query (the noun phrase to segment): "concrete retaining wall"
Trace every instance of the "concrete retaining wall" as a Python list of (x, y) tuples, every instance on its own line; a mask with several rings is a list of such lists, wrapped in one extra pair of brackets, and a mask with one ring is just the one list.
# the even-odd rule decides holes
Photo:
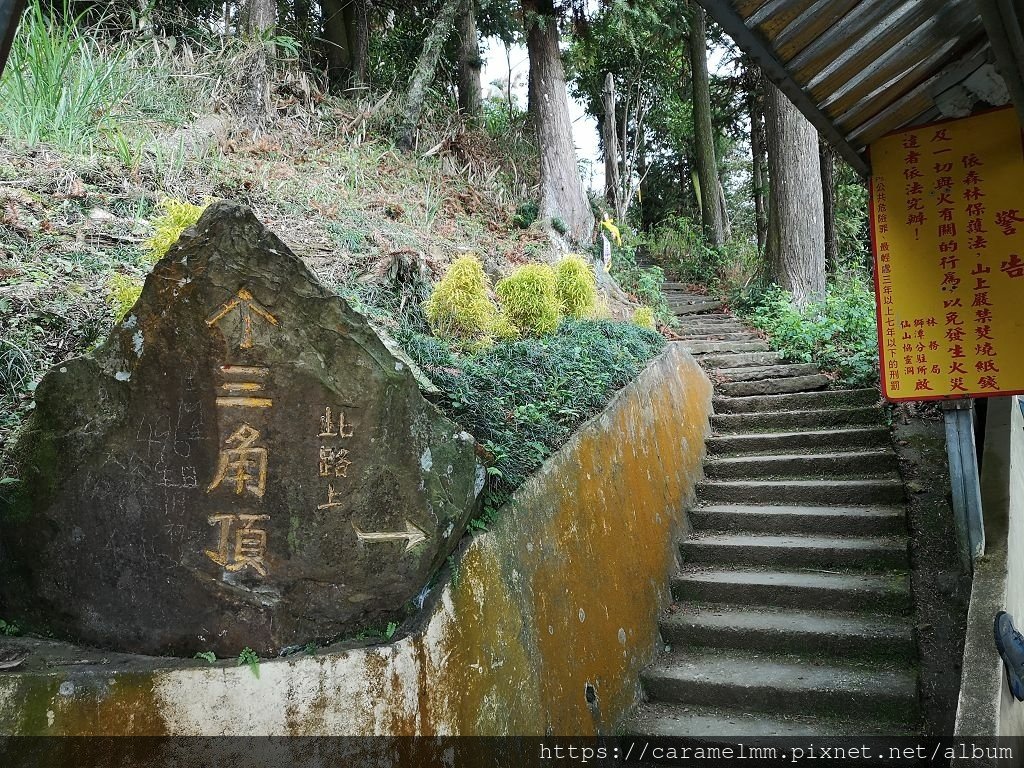
[(1004, 677), (1003, 666), (993, 643), (993, 617), (998, 610), (1005, 610), (1012, 614), (1016, 626), (1024, 632), (1024, 420), (1019, 397), (991, 399), (988, 407), (982, 481), (986, 539), (986, 554), (975, 566), (964, 651), (962, 679), (955, 729), (956, 737), (989, 736), (1024, 736), (1024, 704), (1015, 701), (1009, 693)]
[(657, 641), (657, 616), (667, 600), (667, 578), (675, 567), (674, 541), (686, 530), (685, 512), (700, 476), (713, 392), (709, 381), (694, 360), (676, 344), (671, 346), (518, 491), (494, 530), (473, 540), (458, 564), (455, 580), (444, 587), (420, 631), (391, 644), (262, 662), (258, 679), (246, 666), (121, 656), (36, 642), (24, 670), (0, 675), (0, 732), (6, 734), (369, 735), (608, 734), (637, 698), (638, 671), (653, 658)]

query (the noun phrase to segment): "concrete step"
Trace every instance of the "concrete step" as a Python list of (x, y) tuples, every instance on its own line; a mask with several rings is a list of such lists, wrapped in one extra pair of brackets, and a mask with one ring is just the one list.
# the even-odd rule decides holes
[(752, 479), (774, 477), (814, 478), (862, 476), (883, 474), (892, 470), (897, 459), (891, 449), (870, 451), (852, 451), (809, 454), (802, 453), (788, 454), (752, 455), (713, 458), (705, 462), (705, 474), (710, 479)]
[(785, 453), (798, 451), (811, 452), (828, 451), (842, 449), (891, 447), (891, 436), (887, 426), (856, 426), (855, 427), (820, 430), (810, 429), (798, 432), (763, 432), (744, 434), (724, 434), (708, 438), (705, 443), (709, 452), (716, 455), (739, 455), (755, 453)]
[(773, 713), (820, 714), (861, 717), (867, 711), (880, 720), (904, 722), (916, 719), (919, 708), (916, 675), (909, 669), (867, 667), (850, 664), (810, 664), (804, 659), (776, 659), (742, 652), (720, 653), (688, 651), (668, 655), (644, 671), (641, 676), (644, 689), (652, 700)]
[(693, 509), (687, 514), (695, 531), (735, 531), (778, 534), (798, 534), (873, 535), (878, 536), (907, 534), (906, 511), (900, 507), (872, 506), (844, 507), (818, 506), (712, 505)]
[(711, 301), (703, 303), (678, 303), (670, 299), (668, 303), (670, 311), (676, 315), (686, 315), (707, 312), (712, 312), (719, 309), (724, 305), (719, 301)]
[(698, 489), (698, 498), (707, 503), (723, 502), (775, 504), (829, 504), (833, 503), (847, 505), (901, 504), (905, 502), (904, 486), (897, 476), (878, 479), (837, 480), (717, 480), (703, 482)]
[(722, 382), (759, 381), (757, 380), (802, 376), (819, 375), (819, 369), (814, 364), (781, 364), (770, 366), (755, 366), (732, 368), (721, 368), (714, 371), (714, 377)]
[(766, 366), (778, 364), (782, 359), (778, 352), (748, 352), (744, 353), (708, 354), (701, 356), (700, 361), (705, 368), (716, 369), (735, 368), (755, 366)]
[(804, 376), (794, 376), (782, 378), (773, 378), (749, 381), (734, 381), (720, 384), (716, 389), (723, 395), (733, 397), (741, 397), (798, 393), (824, 389), (831, 383), (831, 379), (827, 376), (820, 374)]
[(875, 407), (857, 407), (800, 411), (757, 413), (716, 414), (711, 417), (712, 428), (716, 433), (729, 434), (748, 432), (773, 432), (806, 429), (818, 431), (833, 427), (845, 428), (855, 426), (880, 425), (883, 420), (882, 409)]
[[(826, 408), (868, 406), (878, 404), (881, 395), (874, 389), (860, 389), (858, 390), (837, 390), (736, 398), (718, 396), (714, 397), (714, 408), (716, 413), (740, 413), (822, 409)], [(730, 376), (729, 380), (738, 380)]]
[(662, 287), (663, 291), (677, 291), (685, 293), (690, 293), (694, 287), (692, 284), (669, 280), (663, 282)]
[(723, 326), (736, 326), (746, 331), (752, 330), (745, 326), (730, 314), (720, 314), (715, 312), (711, 312), (707, 314), (692, 314), (685, 317), (680, 317), (677, 323), (680, 329), (699, 328), (720, 328)]
[(679, 318), (676, 324), (680, 330), (685, 331), (696, 329), (718, 329), (730, 327), (739, 328), (745, 331), (753, 331), (753, 329), (746, 327), (730, 314), (717, 314), (713, 312), (706, 314), (690, 314)]
[[(878, 736), (918, 736), (916, 728), (902, 728), (894, 723), (853, 719), (848, 716), (835, 718), (786, 715), (781, 713), (757, 714), (742, 709), (709, 708), (663, 702), (649, 702), (640, 707), (635, 716), (626, 721), (624, 728), (626, 735), (660, 738), (685, 738), (688, 743), (719, 745), (729, 738), (740, 739), (744, 752), (739, 752), (740, 745), (735, 743), (733, 755), (762, 760), (765, 765), (780, 762), (786, 747), (779, 744), (751, 742), (759, 738), (777, 736), (811, 738)], [(752, 752), (751, 747), (772, 749), (776, 752)]]
[(708, 647), (726, 649), (742, 649), (784, 654), (829, 655), (834, 657), (914, 660), (917, 651), (910, 621), (830, 611), (812, 611), (714, 604), (688, 605), (665, 615), (659, 623), (663, 640), (675, 648)]
[(861, 538), (826, 536), (754, 534), (746, 533), (701, 533), (681, 543), (680, 553), (684, 563), (696, 565), (736, 566), (750, 567), (765, 566), (780, 567), (797, 563), (802, 567), (885, 571), (909, 567), (907, 539), (873, 537)]
[(900, 614), (910, 610), (911, 602), (909, 576), (905, 573), (874, 574), (834, 572), (727, 568), (713, 569), (690, 566), (672, 580), (672, 592), (675, 599), (682, 601), (799, 608), (806, 610), (828, 609), (840, 611), (868, 611), (874, 613)]
[(678, 328), (677, 331), (687, 344), (691, 340), (702, 340), (697, 337), (710, 337), (714, 338), (725, 337), (721, 340), (728, 340), (729, 336), (746, 337), (738, 340), (762, 340), (761, 337), (740, 326), (731, 324), (714, 324), (710, 325), (695, 326), (688, 328)]
[(682, 342), (687, 351), (694, 355), (734, 353), (753, 352), (764, 352), (769, 350), (768, 344), (762, 340), (753, 341), (719, 341), (697, 342)]
[(716, 341), (741, 342), (746, 341), (756, 341), (762, 339), (757, 334), (746, 331), (727, 330), (723, 331), (712, 330), (710, 331), (693, 331), (679, 334), (685, 343)]

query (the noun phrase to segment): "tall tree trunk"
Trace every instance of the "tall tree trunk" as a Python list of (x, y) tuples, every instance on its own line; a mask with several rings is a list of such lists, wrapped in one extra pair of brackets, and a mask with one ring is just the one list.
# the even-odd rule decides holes
[(766, 138), (770, 179), (768, 232), (765, 258), (769, 279), (791, 293), (796, 303), (801, 304), (822, 299), (825, 293), (824, 217), (817, 131), (776, 86), (765, 79), (765, 108)]
[(475, 11), (475, 0), (463, 0), (457, 19), (458, 49), (458, 101), (460, 110), (472, 118), (480, 113), (482, 98), (481, 73), (483, 62), (480, 53)]
[(323, 15), (323, 38), (326, 43), (326, 54), (328, 66), (328, 78), (332, 85), (341, 89), (356, 88), (365, 85), (368, 53), (369, 0), (321, 0), (320, 4)]
[(351, 87), (359, 88), (367, 85), (367, 76), (369, 57), (369, 45), (371, 0), (352, 0), (351, 13), (353, 17), (350, 28), (354, 28)]
[(704, 10), (692, 1), (688, 3), (690, 9), (689, 46), (693, 88), (693, 109), (695, 144), (695, 164), (701, 190), (701, 213), (705, 236), (711, 245), (720, 247), (725, 241), (724, 211), (717, 191), (718, 181), (717, 164), (714, 151), (714, 136), (711, 117), (710, 88), (706, 54), (706, 28)]
[(404, 151), (411, 151), (415, 144), (415, 132), (420, 119), (428, 90), (435, 76), (437, 65), (445, 43), (451, 32), (457, 11), (462, 0), (443, 0), (433, 27), (427, 37), (411, 78), (405, 101), (405, 112), (396, 134), (396, 145)]
[(605, 197), (609, 205), (615, 210), (617, 218), (621, 207), (622, 190), (619, 165), (619, 141), (617, 131), (615, 85), (613, 75), (609, 72), (606, 76), (602, 93), (603, 105), (602, 136), (604, 147), (605, 179)]
[(766, 176), (765, 167), (765, 146), (763, 115), (762, 88), (760, 72), (755, 65), (748, 64), (748, 73), (750, 77), (748, 100), (748, 107), (750, 127), (750, 141), (752, 157), (752, 191), (755, 213), (755, 227), (759, 255), (764, 253), (767, 234), (767, 217), (765, 201)]
[(276, 24), (277, 0), (245, 0), (240, 16), (240, 30), (242, 34), (252, 39), (251, 60), (246, 62), (240, 67), (241, 77), (238, 96), (235, 106), (237, 111), (250, 119), (261, 120), (271, 112), (271, 97), (270, 90), (273, 62), (273, 46), (268, 42), (257, 42), (273, 35)]
[(826, 274), (834, 274), (838, 265), (838, 247), (836, 227), (835, 155), (833, 148), (824, 140), (819, 141), (823, 205)]
[(594, 217), (579, 174), (563, 66), (560, 53), (558, 24), (552, 0), (522, 0), (524, 17), (531, 20), (527, 32), (527, 45), (530, 62), (530, 80), (533, 87), (531, 103), (535, 110), (536, 127), (541, 157), (540, 180), (540, 213), (547, 222), (557, 218), (566, 224), (568, 236), (582, 244), (590, 244), (593, 236)]

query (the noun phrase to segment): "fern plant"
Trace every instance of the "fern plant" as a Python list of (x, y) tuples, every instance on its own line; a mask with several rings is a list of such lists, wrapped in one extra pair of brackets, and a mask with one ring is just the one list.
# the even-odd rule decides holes
[(238, 656), (238, 666), (248, 666), (250, 670), (258, 680), (260, 676), (260, 660), (258, 654), (251, 648), (245, 646)]

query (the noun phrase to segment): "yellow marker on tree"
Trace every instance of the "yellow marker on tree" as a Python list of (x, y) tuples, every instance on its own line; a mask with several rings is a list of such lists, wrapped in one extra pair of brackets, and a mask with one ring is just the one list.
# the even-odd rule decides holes
[(621, 234), (619, 229), (609, 215), (605, 214), (600, 225), (609, 232), (618, 246), (622, 246), (622, 241)]

